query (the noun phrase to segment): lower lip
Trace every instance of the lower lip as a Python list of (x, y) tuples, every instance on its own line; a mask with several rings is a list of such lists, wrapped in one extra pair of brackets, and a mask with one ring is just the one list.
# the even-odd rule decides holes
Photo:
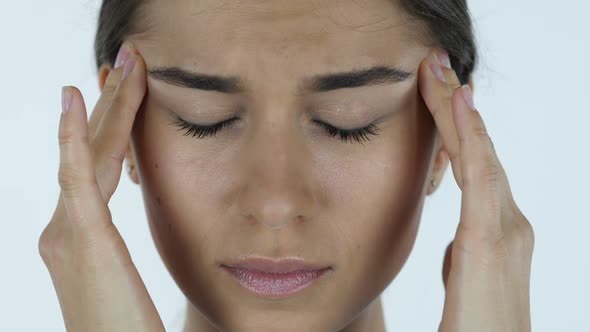
[(238, 281), (241, 286), (254, 293), (265, 297), (276, 298), (282, 298), (290, 296), (310, 286), (330, 269), (328, 268), (322, 270), (304, 271), (296, 271), (288, 273), (271, 273), (232, 267), (222, 266), (222, 268), (228, 272)]

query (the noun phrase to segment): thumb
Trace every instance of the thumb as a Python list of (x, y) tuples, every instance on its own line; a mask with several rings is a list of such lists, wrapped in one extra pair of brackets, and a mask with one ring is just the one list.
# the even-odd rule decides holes
[(449, 273), (451, 267), (451, 263), (452, 249), (453, 241), (451, 241), (447, 247), (445, 252), (443, 264), (442, 273), (443, 283), (446, 289)]

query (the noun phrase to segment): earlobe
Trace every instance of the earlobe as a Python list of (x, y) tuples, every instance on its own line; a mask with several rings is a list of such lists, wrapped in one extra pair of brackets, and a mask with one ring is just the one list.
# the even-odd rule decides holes
[(137, 171), (135, 165), (135, 164), (130, 163), (126, 163), (126, 166), (127, 172), (132, 182), (138, 185), (139, 185), (139, 180), (137, 175)]
[(126, 171), (132, 182), (139, 185), (139, 178), (136, 165), (135, 159), (133, 156), (131, 148), (131, 144), (129, 144), (125, 158)]
[(428, 181), (427, 185), (428, 185), (427, 195), (430, 195), (436, 191), (441, 182), (445, 172), (450, 162), (450, 159), (447, 151), (443, 144), (441, 139), (437, 137), (437, 148), (432, 171), (431, 173), (431, 177)]

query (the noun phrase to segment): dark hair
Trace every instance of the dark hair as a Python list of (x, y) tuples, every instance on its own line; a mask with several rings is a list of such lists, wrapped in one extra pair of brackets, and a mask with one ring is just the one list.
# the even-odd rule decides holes
[(94, 44), (95, 58), (97, 69), (103, 64), (107, 64), (114, 65), (117, 54), (125, 38), (132, 34), (141, 31), (137, 24), (141, 8), (141, 4), (146, 0), (103, 0), (98, 19), (98, 26)]
[(465, 84), (469, 81), (477, 63), (478, 57), (472, 22), (467, 3), (467, 0), (401, 0), (402, 7), (412, 16), (425, 23), (428, 32), (432, 38), (435, 45), (444, 49), (449, 53), (452, 67), (456, 72), (461, 84)]
[[(475, 67), (477, 59), (477, 49), (470, 15), (466, 0), (400, 0), (403, 9), (413, 17), (424, 23), (428, 34), (432, 37), (432, 45), (446, 49), (449, 54), (452, 66), (456, 72), (462, 84), (466, 84), (469, 80)], [(109, 64), (113, 65), (118, 51), (124, 39), (131, 34), (139, 33), (141, 29), (137, 23), (144, 0), (103, 0), (98, 19), (98, 26), (94, 45), (96, 65)]]

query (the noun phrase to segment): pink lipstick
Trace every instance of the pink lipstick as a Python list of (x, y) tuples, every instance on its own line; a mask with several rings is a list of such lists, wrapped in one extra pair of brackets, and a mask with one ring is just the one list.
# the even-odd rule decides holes
[(260, 296), (274, 298), (282, 298), (290, 296), (308, 287), (330, 270), (330, 266), (309, 263), (301, 259), (287, 258), (279, 260), (274, 260), (258, 256), (258, 258), (251, 258), (237, 261), (231, 264), (221, 264), (222, 269), (230, 273), (233, 278), (244, 288)]

